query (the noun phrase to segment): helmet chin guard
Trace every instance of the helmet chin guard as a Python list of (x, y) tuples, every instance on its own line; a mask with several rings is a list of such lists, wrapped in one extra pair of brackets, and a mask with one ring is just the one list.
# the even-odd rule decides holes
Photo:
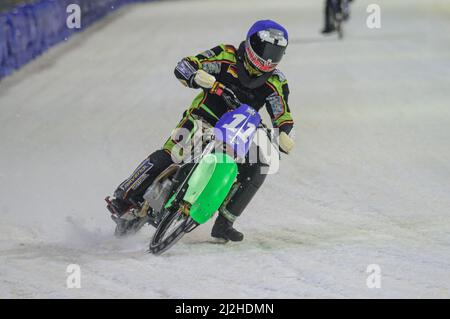
[(273, 72), (274, 71), (264, 73), (259, 71), (255, 69), (254, 72), (250, 72), (249, 69), (254, 69), (250, 62), (246, 62), (245, 45), (245, 40), (240, 45), (236, 55), (238, 56), (237, 63), (237, 68), (238, 78), (240, 82), (244, 87), (252, 89), (259, 87), (265, 84), (265, 82), (269, 79)]

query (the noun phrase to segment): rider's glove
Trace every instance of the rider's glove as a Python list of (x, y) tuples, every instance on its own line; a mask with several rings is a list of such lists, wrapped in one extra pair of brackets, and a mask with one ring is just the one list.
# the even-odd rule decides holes
[(213, 86), (210, 91), (210, 93), (215, 94), (219, 96), (223, 99), (225, 103), (230, 109), (234, 109), (240, 106), (241, 104), (239, 100), (236, 96), (233, 91), (228, 88), (223, 84), (219, 82), (215, 82)]
[(294, 141), (292, 137), (287, 134), (285, 131), (281, 132), (279, 138), (279, 142), (280, 150), (285, 153), (288, 154), (292, 149), (294, 145)]
[(213, 84), (213, 85), (210, 90), (210, 93), (213, 94), (220, 96), (222, 96), (223, 92), (224, 92), (225, 86), (221, 83), (217, 81)]
[(194, 82), (200, 87), (207, 89), (211, 89), (216, 82), (216, 78), (205, 71), (201, 69), (197, 71), (196, 72), (194, 78)]

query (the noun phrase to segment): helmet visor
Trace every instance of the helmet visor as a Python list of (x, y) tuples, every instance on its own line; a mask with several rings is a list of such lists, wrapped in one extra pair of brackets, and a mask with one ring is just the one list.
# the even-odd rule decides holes
[(271, 34), (266, 32), (260, 32), (257, 34), (255, 34), (248, 39), (246, 43), (246, 52), (248, 57), (250, 61), (255, 67), (264, 72), (269, 72), (275, 69), (277, 65), (281, 60), (286, 50), (287, 42), (285, 39), (278, 40), (273, 38)]

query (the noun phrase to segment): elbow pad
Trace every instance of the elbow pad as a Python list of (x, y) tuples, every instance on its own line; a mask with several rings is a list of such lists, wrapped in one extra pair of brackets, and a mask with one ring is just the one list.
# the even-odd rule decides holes
[(176, 77), (179, 79), (182, 84), (188, 87), (193, 88), (198, 88), (198, 86), (195, 82), (194, 79), (196, 72), (198, 68), (191, 63), (191, 62), (186, 59), (182, 59), (177, 65), (174, 72)]

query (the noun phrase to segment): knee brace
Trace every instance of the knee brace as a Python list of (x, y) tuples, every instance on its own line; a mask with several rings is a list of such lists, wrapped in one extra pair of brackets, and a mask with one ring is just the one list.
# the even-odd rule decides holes
[(220, 213), (229, 220), (233, 222), (238, 216), (240, 216), (264, 182), (267, 175), (262, 173), (262, 167), (267, 165), (258, 162), (253, 164), (239, 164), (239, 171), (238, 182), (232, 190), (234, 194), (224, 208), (221, 206)]

